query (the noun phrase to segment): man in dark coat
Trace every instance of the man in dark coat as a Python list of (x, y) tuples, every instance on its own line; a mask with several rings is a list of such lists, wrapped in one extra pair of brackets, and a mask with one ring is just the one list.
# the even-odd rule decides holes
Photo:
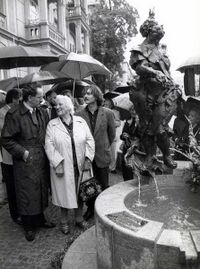
[(13, 165), (16, 187), (16, 192), (18, 208), (22, 221), (25, 232), (25, 236), (28, 241), (34, 240), (37, 226), (50, 227), (54, 226), (50, 223), (47, 223), (42, 212), (48, 206), (48, 198), (49, 176), (48, 164), (44, 149), (45, 134), (48, 121), (48, 114), (42, 109), (39, 106), (43, 98), (43, 88), (28, 86), (23, 89), (23, 102), (17, 106), (10, 109), (6, 115), (5, 122), (2, 132), (2, 146), (13, 156)]
[[(110, 147), (115, 137), (115, 123), (113, 111), (109, 109), (101, 106), (103, 100), (103, 96), (100, 89), (95, 85), (90, 85), (86, 91), (84, 96), (84, 100), (87, 105), (83, 110), (79, 111), (76, 115), (81, 116), (87, 123), (93, 135), (95, 142), (95, 155), (93, 163), (93, 168), (94, 174), (97, 179), (100, 183), (103, 190), (108, 187), (109, 173), (109, 167), (111, 160), (111, 154)], [(93, 216), (94, 212), (94, 201), (91, 201), (88, 205), (88, 209), (85, 215), (86, 220)]]

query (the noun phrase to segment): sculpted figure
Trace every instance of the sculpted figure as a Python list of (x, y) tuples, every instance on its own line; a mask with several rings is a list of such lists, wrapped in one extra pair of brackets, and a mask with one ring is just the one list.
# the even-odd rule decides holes
[(136, 87), (130, 91), (130, 99), (133, 103), (136, 111), (139, 117), (140, 138), (143, 149), (146, 154), (145, 162), (147, 167), (151, 168), (154, 162), (156, 153), (157, 146), (159, 147), (163, 155), (163, 161), (165, 165), (173, 169), (176, 168), (176, 164), (170, 155), (170, 150), (168, 123), (175, 112), (177, 108), (177, 101), (181, 95), (181, 91), (178, 86), (174, 82), (170, 74), (170, 61), (164, 50), (162, 50), (159, 43), (164, 35), (163, 27), (156, 22), (154, 18), (154, 13), (150, 11), (148, 19), (144, 22), (140, 28), (140, 32), (145, 39), (138, 47), (132, 49), (131, 53), (130, 64), (138, 76), (136, 80)]

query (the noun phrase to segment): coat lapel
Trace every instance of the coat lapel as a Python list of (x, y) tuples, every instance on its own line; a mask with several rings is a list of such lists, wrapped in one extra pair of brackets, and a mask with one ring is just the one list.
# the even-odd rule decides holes
[(92, 130), (89, 116), (87, 111), (86, 110), (85, 108), (81, 113), (80, 115), (81, 115), (88, 125), (90, 129), (90, 130), (92, 134)]
[(69, 134), (66, 128), (59, 117), (55, 119), (54, 120), (54, 125), (60, 130), (68, 134), (69, 136)]

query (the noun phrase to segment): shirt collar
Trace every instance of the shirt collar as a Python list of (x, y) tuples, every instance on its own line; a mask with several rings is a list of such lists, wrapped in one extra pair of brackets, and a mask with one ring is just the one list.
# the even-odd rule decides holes
[(28, 104), (28, 103), (24, 101), (23, 103), (26, 108), (31, 112), (29, 113), (32, 113), (34, 109), (29, 105)]
[[(87, 105), (85, 109), (87, 110), (87, 113), (88, 111), (91, 115), (92, 113), (89, 109)], [(94, 112), (94, 114), (98, 112), (99, 107), (97, 107), (97, 108)]]

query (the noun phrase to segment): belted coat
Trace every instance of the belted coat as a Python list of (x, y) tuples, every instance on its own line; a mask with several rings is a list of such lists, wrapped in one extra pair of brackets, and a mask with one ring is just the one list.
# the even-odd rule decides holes
[[(47, 207), (48, 203), (49, 171), (48, 160), (46, 156), (44, 148), (46, 127), (48, 122), (48, 116), (45, 110), (38, 108), (36, 110), (38, 124), (33, 123), (30, 111), (22, 103), (10, 109), (6, 115), (1, 140), (3, 147), (13, 156), (13, 165), (16, 188), (16, 192), (18, 208), (21, 215), (35, 215), (39, 214)], [(29, 156), (26, 162), (23, 159), (23, 157), (25, 150), (29, 150)]]
[[(78, 188), (84, 163), (86, 157), (92, 161), (94, 157), (95, 147), (94, 140), (85, 120), (80, 117), (73, 116), (73, 137), (75, 146), (75, 150), (78, 168), (79, 172), (79, 176), (78, 181), (76, 187), (74, 172), (74, 168), (72, 148), (72, 144), (70, 135), (67, 129), (64, 125), (59, 117), (54, 119), (50, 121), (47, 127), (46, 137), (45, 142), (45, 149), (50, 162), (51, 185), (52, 193), (52, 201), (55, 205), (66, 208), (78, 208), (77, 198)], [(64, 170), (64, 174), (62, 177), (58, 177), (56, 174), (55, 168), (63, 161)]]

